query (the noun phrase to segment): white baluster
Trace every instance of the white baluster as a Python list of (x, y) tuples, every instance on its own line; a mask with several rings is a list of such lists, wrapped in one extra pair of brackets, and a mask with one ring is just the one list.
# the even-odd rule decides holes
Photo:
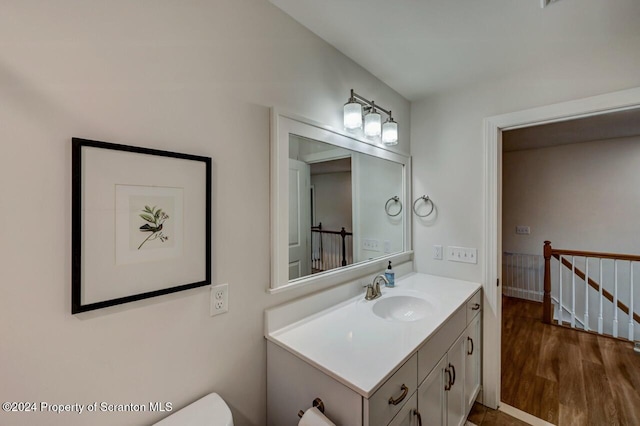
[(613, 337), (618, 337), (618, 310), (617, 306), (618, 298), (617, 292), (618, 290), (618, 270), (617, 265), (618, 263), (617, 258), (614, 262), (614, 291), (613, 310), (614, 314), (613, 325)]
[(521, 298), (522, 298), (521, 285), (521, 281), (520, 260), (520, 255), (516, 253), (515, 258), (515, 281), (516, 285), (515, 289), (516, 293), (516, 297)]
[(520, 292), (520, 296), (522, 299), (526, 299), (525, 282), (525, 278), (524, 273), (525, 275), (524, 262), (524, 256), (523, 254), (519, 254), (518, 259), (519, 257), (519, 270)]
[(511, 264), (512, 262), (512, 258), (511, 254), (507, 254), (507, 277), (509, 281), (509, 292), (507, 293), (509, 296), (513, 296), (513, 268)]
[(599, 306), (598, 329), (598, 333), (603, 335), (603, 285), (604, 287), (603, 279), (603, 260), (604, 259), (600, 258), (599, 263)]
[(531, 297), (531, 270), (529, 266), (529, 264), (531, 260), (531, 256), (527, 255), (528, 256), (524, 259), (527, 259), (527, 266), (525, 270), (527, 273), (527, 300), (532, 300)]
[(575, 329), (575, 297), (576, 299), (575, 292), (575, 256), (572, 256), (572, 285), (571, 306), (571, 327)]
[(519, 256), (518, 254), (514, 254), (514, 260), (515, 264), (514, 275), (515, 287), (514, 285), (515, 297), (521, 298), (520, 286), (519, 271), (518, 267), (519, 263)]
[(634, 314), (633, 316), (634, 310), (634, 292), (633, 285), (634, 287), (633, 276), (633, 261), (630, 261), (630, 290), (629, 315), (628, 336), (628, 340), (634, 341)]
[(589, 332), (589, 311), (588, 313), (589, 307), (589, 283), (588, 285), (589, 279), (589, 258), (585, 256), (585, 265), (586, 263), (585, 270), (585, 302), (584, 325), (584, 330)]
[(564, 317), (563, 308), (563, 296), (562, 298), (563, 289), (562, 278), (563, 274), (562, 255), (560, 255), (559, 258), (559, 282), (558, 313), (559, 313), (558, 320), (560, 325), (562, 325)]
[(510, 265), (511, 271), (510, 269), (511, 278), (510, 295), (512, 296), (516, 296), (516, 290), (515, 292), (516, 282), (515, 270), (514, 266), (515, 258), (514, 254), (510, 254)]
[(540, 302), (544, 301), (543, 300), (544, 288), (544, 259), (541, 255), (538, 258), (538, 297)]

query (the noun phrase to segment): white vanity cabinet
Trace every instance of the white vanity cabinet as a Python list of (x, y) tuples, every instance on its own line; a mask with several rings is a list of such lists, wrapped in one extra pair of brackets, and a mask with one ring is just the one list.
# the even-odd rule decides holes
[(415, 354), (408, 360), (368, 398), (361, 395), (275, 344), (267, 341), (267, 413), (269, 426), (295, 426), (298, 422), (297, 412), (309, 407), (315, 398), (321, 398), (325, 407), (325, 414), (336, 424), (342, 426), (361, 426), (414, 425), (410, 422), (416, 407), (417, 371), (417, 355)]
[[(294, 426), (298, 424), (298, 410), (307, 410), (316, 397), (323, 401), (326, 416), (338, 426), (418, 426), (420, 417), (423, 425), (458, 426), (463, 424), (480, 389), (480, 337), (481, 317), (479, 284), (415, 274), (389, 292), (388, 297), (413, 294), (424, 286), (428, 289), (427, 300), (431, 300), (434, 313), (421, 322), (401, 323), (377, 320), (369, 310), (370, 306), (364, 300), (346, 301), (337, 307), (291, 324), (279, 320), (280, 311), (269, 311), (268, 323), (279, 321), (284, 325), (267, 334), (267, 426)], [(448, 292), (442, 294), (445, 285)]]
[(465, 357), (465, 388), (466, 412), (469, 413), (473, 405), (480, 390), (481, 384), (481, 357), (482, 351), (481, 328), (482, 323), (479, 311), (472, 320), (466, 330), (466, 341), (467, 347)]
[(481, 325), (480, 304), (481, 293), (477, 292), (466, 305), (453, 315), (432, 338), (427, 341), (418, 351), (419, 373), (426, 377), (418, 386), (418, 409), (423, 419), (429, 419), (426, 424), (441, 426), (460, 426), (464, 423), (480, 390), (480, 368), (481, 352), (480, 329)]

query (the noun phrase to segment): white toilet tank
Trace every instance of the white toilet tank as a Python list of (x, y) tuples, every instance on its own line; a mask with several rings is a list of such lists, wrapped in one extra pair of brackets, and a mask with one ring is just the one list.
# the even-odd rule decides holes
[(222, 398), (216, 393), (211, 393), (196, 401), (155, 424), (155, 426), (233, 426), (233, 421), (231, 412), (229, 408)]

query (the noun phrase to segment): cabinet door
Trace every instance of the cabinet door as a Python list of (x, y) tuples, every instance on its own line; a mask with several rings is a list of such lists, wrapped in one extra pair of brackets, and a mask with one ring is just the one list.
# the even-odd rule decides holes
[(448, 391), (445, 390), (449, 378), (445, 371), (447, 367), (447, 355), (445, 354), (429, 374), (418, 388), (418, 410), (421, 414), (423, 426), (446, 426), (447, 415), (447, 397)]
[[(388, 426), (416, 426), (418, 425), (416, 413), (417, 403), (417, 399), (415, 391), (411, 397), (392, 420)], [(423, 424), (424, 426), (424, 419)]]
[(469, 413), (478, 394), (480, 388), (481, 378), (481, 355), (482, 351), (481, 338), (481, 314), (477, 314), (469, 325), (466, 331), (466, 346), (467, 344), (465, 367), (465, 387), (466, 413)]
[(465, 376), (466, 340), (466, 333), (463, 333), (449, 350), (447, 366), (452, 371), (452, 381), (450, 389), (448, 392), (447, 403), (447, 426), (459, 426), (464, 424), (466, 416), (466, 404), (464, 388)]

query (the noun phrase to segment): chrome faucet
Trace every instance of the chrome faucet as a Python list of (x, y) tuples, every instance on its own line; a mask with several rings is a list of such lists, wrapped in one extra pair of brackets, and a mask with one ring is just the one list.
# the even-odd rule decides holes
[(366, 289), (365, 300), (374, 300), (382, 295), (380, 287), (380, 281), (382, 280), (385, 284), (389, 283), (386, 277), (382, 273), (374, 278), (372, 283), (364, 286)]

